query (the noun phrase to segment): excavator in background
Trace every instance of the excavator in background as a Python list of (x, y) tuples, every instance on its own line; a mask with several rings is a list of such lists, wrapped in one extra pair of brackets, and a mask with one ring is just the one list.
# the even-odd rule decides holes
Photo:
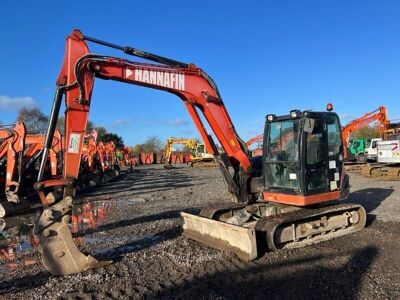
[[(387, 130), (389, 123), (388, 115), (386, 107), (380, 105), (378, 109), (367, 113), (361, 117), (351, 121), (342, 128), (342, 135), (343, 143), (345, 148), (344, 155), (345, 160), (349, 161), (351, 160), (355, 160), (360, 163), (365, 163), (367, 159), (368, 153), (364, 150), (369, 146), (361, 147), (361, 141), (355, 140), (353, 146), (351, 143), (351, 134), (356, 131), (360, 129), (365, 127), (374, 122), (378, 122), (377, 127), (378, 131), (380, 134), (381, 139), (386, 140)], [(373, 141), (371, 141), (370, 145), (373, 145)]]
[(396, 126), (387, 131), (388, 135), (388, 139), (384, 141), (377, 141), (375, 146), (376, 154), (377, 158), (376, 163), (368, 163), (362, 166), (361, 172), (364, 177), (373, 178), (377, 178), (387, 180), (400, 180), (400, 135), (395, 133), (400, 133)]
[(195, 139), (180, 138), (170, 137), (166, 141), (164, 152), (164, 168), (172, 168), (171, 161), (171, 155), (173, 150), (172, 146), (176, 144), (180, 144), (185, 146), (189, 149), (191, 153), (190, 158), (186, 163), (189, 164), (193, 167), (212, 167), (217, 165), (214, 162), (214, 155), (206, 153), (205, 145), (199, 142)]
[(197, 145), (197, 141), (194, 139), (183, 138), (169, 137), (166, 141), (164, 151), (164, 167), (167, 168), (172, 168), (171, 160), (172, 154), (173, 150), (174, 152), (173, 146), (179, 144), (184, 146), (190, 150), (191, 151), (195, 150)]
[[(262, 134), (260, 134), (252, 138), (246, 142), (246, 146), (249, 148), (254, 144), (260, 143), (263, 141), (264, 135)], [(262, 147), (259, 147), (255, 149), (250, 151), (252, 157), (253, 156), (258, 156), (262, 155)]]
[(219, 167), (214, 158), (214, 155), (207, 152), (205, 144), (201, 143), (197, 143), (196, 147), (190, 157), (189, 161), (187, 161), (187, 164), (190, 164), (191, 167), (198, 168), (206, 168)]
[[(33, 185), (34, 179), (38, 172), (36, 162), (40, 159), (41, 151), (43, 147), (45, 136), (42, 134), (28, 133), (23, 122), (17, 122), (13, 128), (4, 127), (0, 128), (0, 138), (3, 137), (0, 155), (0, 159), (5, 170), (5, 194), (8, 201), (0, 203), (0, 217), (2, 217), (31, 208), (31, 203), (25, 199), (30, 191), (28, 187)], [(60, 131), (54, 130), (53, 143), (50, 150), (46, 168), (47, 177), (57, 176), (61, 167), (59, 157), (60, 159), (62, 148), (62, 137)]]
[(117, 150), (116, 153), (116, 154), (119, 158), (119, 164), (124, 166), (128, 168), (128, 170), (132, 171), (133, 169), (134, 164), (133, 159), (133, 154), (130, 147), (125, 145), (124, 144), (123, 148)]
[[(78, 177), (84, 134), (90, 109), (93, 105), (91, 97), (95, 78), (113, 80), (169, 92), (181, 98), (201, 135), (208, 152), (214, 155), (230, 192), (236, 203), (203, 209), (199, 215), (181, 213), (184, 235), (212, 246), (232, 251), (242, 258), (250, 260), (261, 254), (264, 247), (270, 250), (285, 248), (301, 247), (356, 232), (364, 227), (367, 214), (362, 206), (354, 204), (339, 204), (334, 202), (347, 196), (349, 188), (348, 179), (343, 170), (341, 129), (338, 115), (333, 112), (291, 111), (289, 115), (279, 116), (271, 114), (267, 116), (264, 137), (263, 155), (256, 164), (249, 156), (246, 144), (238, 135), (215, 83), (204, 71), (193, 64), (188, 64), (130, 47), (124, 47), (83, 35), (79, 30), (74, 30), (67, 38), (65, 57), (57, 82), (57, 87), (46, 136), (44, 152), (37, 182), (35, 186), (44, 208), (35, 224), (34, 233), (39, 241), (43, 264), (48, 271), (57, 275), (66, 275), (108, 265), (112, 261), (100, 261), (79, 251), (73, 240), (69, 226), (75, 194), (75, 184)], [(63, 178), (45, 181), (43, 175), (48, 154), (51, 148), (56, 123), (63, 98), (66, 104), (65, 117), (65, 133), (66, 149), (64, 153)], [(92, 42), (122, 51), (126, 54), (153, 61), (157, 64), (135, 62), (126, 59), (90, 53), (86, 42)], [(220, 152), (205, 127), (199, 113), (203, 115), (224, 150)], [(49, 197), (55, 187), (62, 187), (64, 192)], [(261, 163), (262, 168), (256, 168)]]

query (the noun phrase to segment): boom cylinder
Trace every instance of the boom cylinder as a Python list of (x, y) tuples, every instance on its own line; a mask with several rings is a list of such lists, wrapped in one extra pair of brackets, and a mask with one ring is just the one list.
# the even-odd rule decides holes
[(37, 181), (42, 181), (45, 167), (48, 156), (50, 149), (52, 146), (54, 133), (56, 128), (56, 125), (62, 100), (63, 92), (61, 87), (57, 86), (57, 87), (52, 108), (48, 126), (47, 127), (46, 135), (44, 145), (42, 158), (41, 162)]

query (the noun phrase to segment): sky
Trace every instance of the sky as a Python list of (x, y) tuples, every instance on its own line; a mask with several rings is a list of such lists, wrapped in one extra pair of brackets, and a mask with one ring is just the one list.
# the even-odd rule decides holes
[[(339, 1), (297, 1), (117, 1), (20, 1), (0, 1), (0, 121), (7, 124), (14, 121), (21, 107), (38, 107), (46, 114), (50, 113), (57, 78), (64, 54), (65, 38), (74, 28), (78, 28), (86, 35), (118, 44), (129, 46), (199, 66), (215, 80), (238, 133), (245, 141), (262, 132), (265, 116), (270, 113), (286, 114), (292, 109), (324, 110), (328, 102), (332, 103), (343, 124), (383, 105), (388, 108), (390, 120), (400, 119), (399, 101), (400, 97), (400, 1)], [(158, 136), (162, 141), (170, 136), (181, 137), (200, 137), (181, 100), (174, 95), (161, 91), (115, 82), (96, 79), (89, 118), (96, 124), (122, 136), (127, 145), (142, 143), (150, 136)], [(88, 43), (91, 52), (136, 60), (118, 51)]]

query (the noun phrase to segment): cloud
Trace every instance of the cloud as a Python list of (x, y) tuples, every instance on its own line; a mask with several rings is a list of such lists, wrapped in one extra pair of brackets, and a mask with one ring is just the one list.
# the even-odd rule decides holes
[(5, 112), (17, 111), (22, 108), (32, 108), (37, 106), (36, 102), (34, 101), (32, 97), (13, 97), (4, 95), (0, 95), (0, 111)]
[(113, 122), (113, 126), (117, 127), (122, 126), (128, 125), (132, 123), (134, 121), (130, 118), (126, 118), (122, 119), (118, 119)]
[(167, 124), (173, 126), (183, 126), (188, 125), (189, 122), (186, 120), (179, 118), (178, 118), (171, 120), (167, 121)]

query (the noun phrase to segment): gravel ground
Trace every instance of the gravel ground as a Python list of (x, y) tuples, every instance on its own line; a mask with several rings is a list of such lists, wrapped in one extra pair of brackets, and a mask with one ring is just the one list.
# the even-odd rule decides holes
[[(91, 201), (97, 205), (107, 205), (107, 214), (98, 225), (84, 231), (80, 240), (83, 244), (82, 249), (105, 258), (113, 258), (116, 262), (108, 267), (62, 278), (49, 275), (37, 261), (39, 256), (35, 248), (17, 252), (14, 270), (8, 270), (5, 262), (0, 260), (0, 298), (11, 299), (98, 299), (159, 298), (232, 299), (299, 298), (316, 299), (327, 298), (400, 299), (400, 271), (398, 242), (400, 238), (400, 182), (376, 181), (351, 174), (352, 193), (348, 201), (363, 204), (369, 214), (367, 227), (360, 232), (331, 241), (300, 249), (286, 250), (266, 254), (253, 262), (244, 262), (229, 253), (212, 249), (180, 236), (179, 211), (198, 212), (200, 208), (209, 204), (225, 202), (229, 197), (218, 169), (194, 169), (184, 166), (167, 171), (160, 166), (138, 167), (133, 173), (125, 173), (117, 180), (111, 182), (89, 194), (80, 197), (79, 201)], [(33, 261), (28, 267), (26, 261)]]

